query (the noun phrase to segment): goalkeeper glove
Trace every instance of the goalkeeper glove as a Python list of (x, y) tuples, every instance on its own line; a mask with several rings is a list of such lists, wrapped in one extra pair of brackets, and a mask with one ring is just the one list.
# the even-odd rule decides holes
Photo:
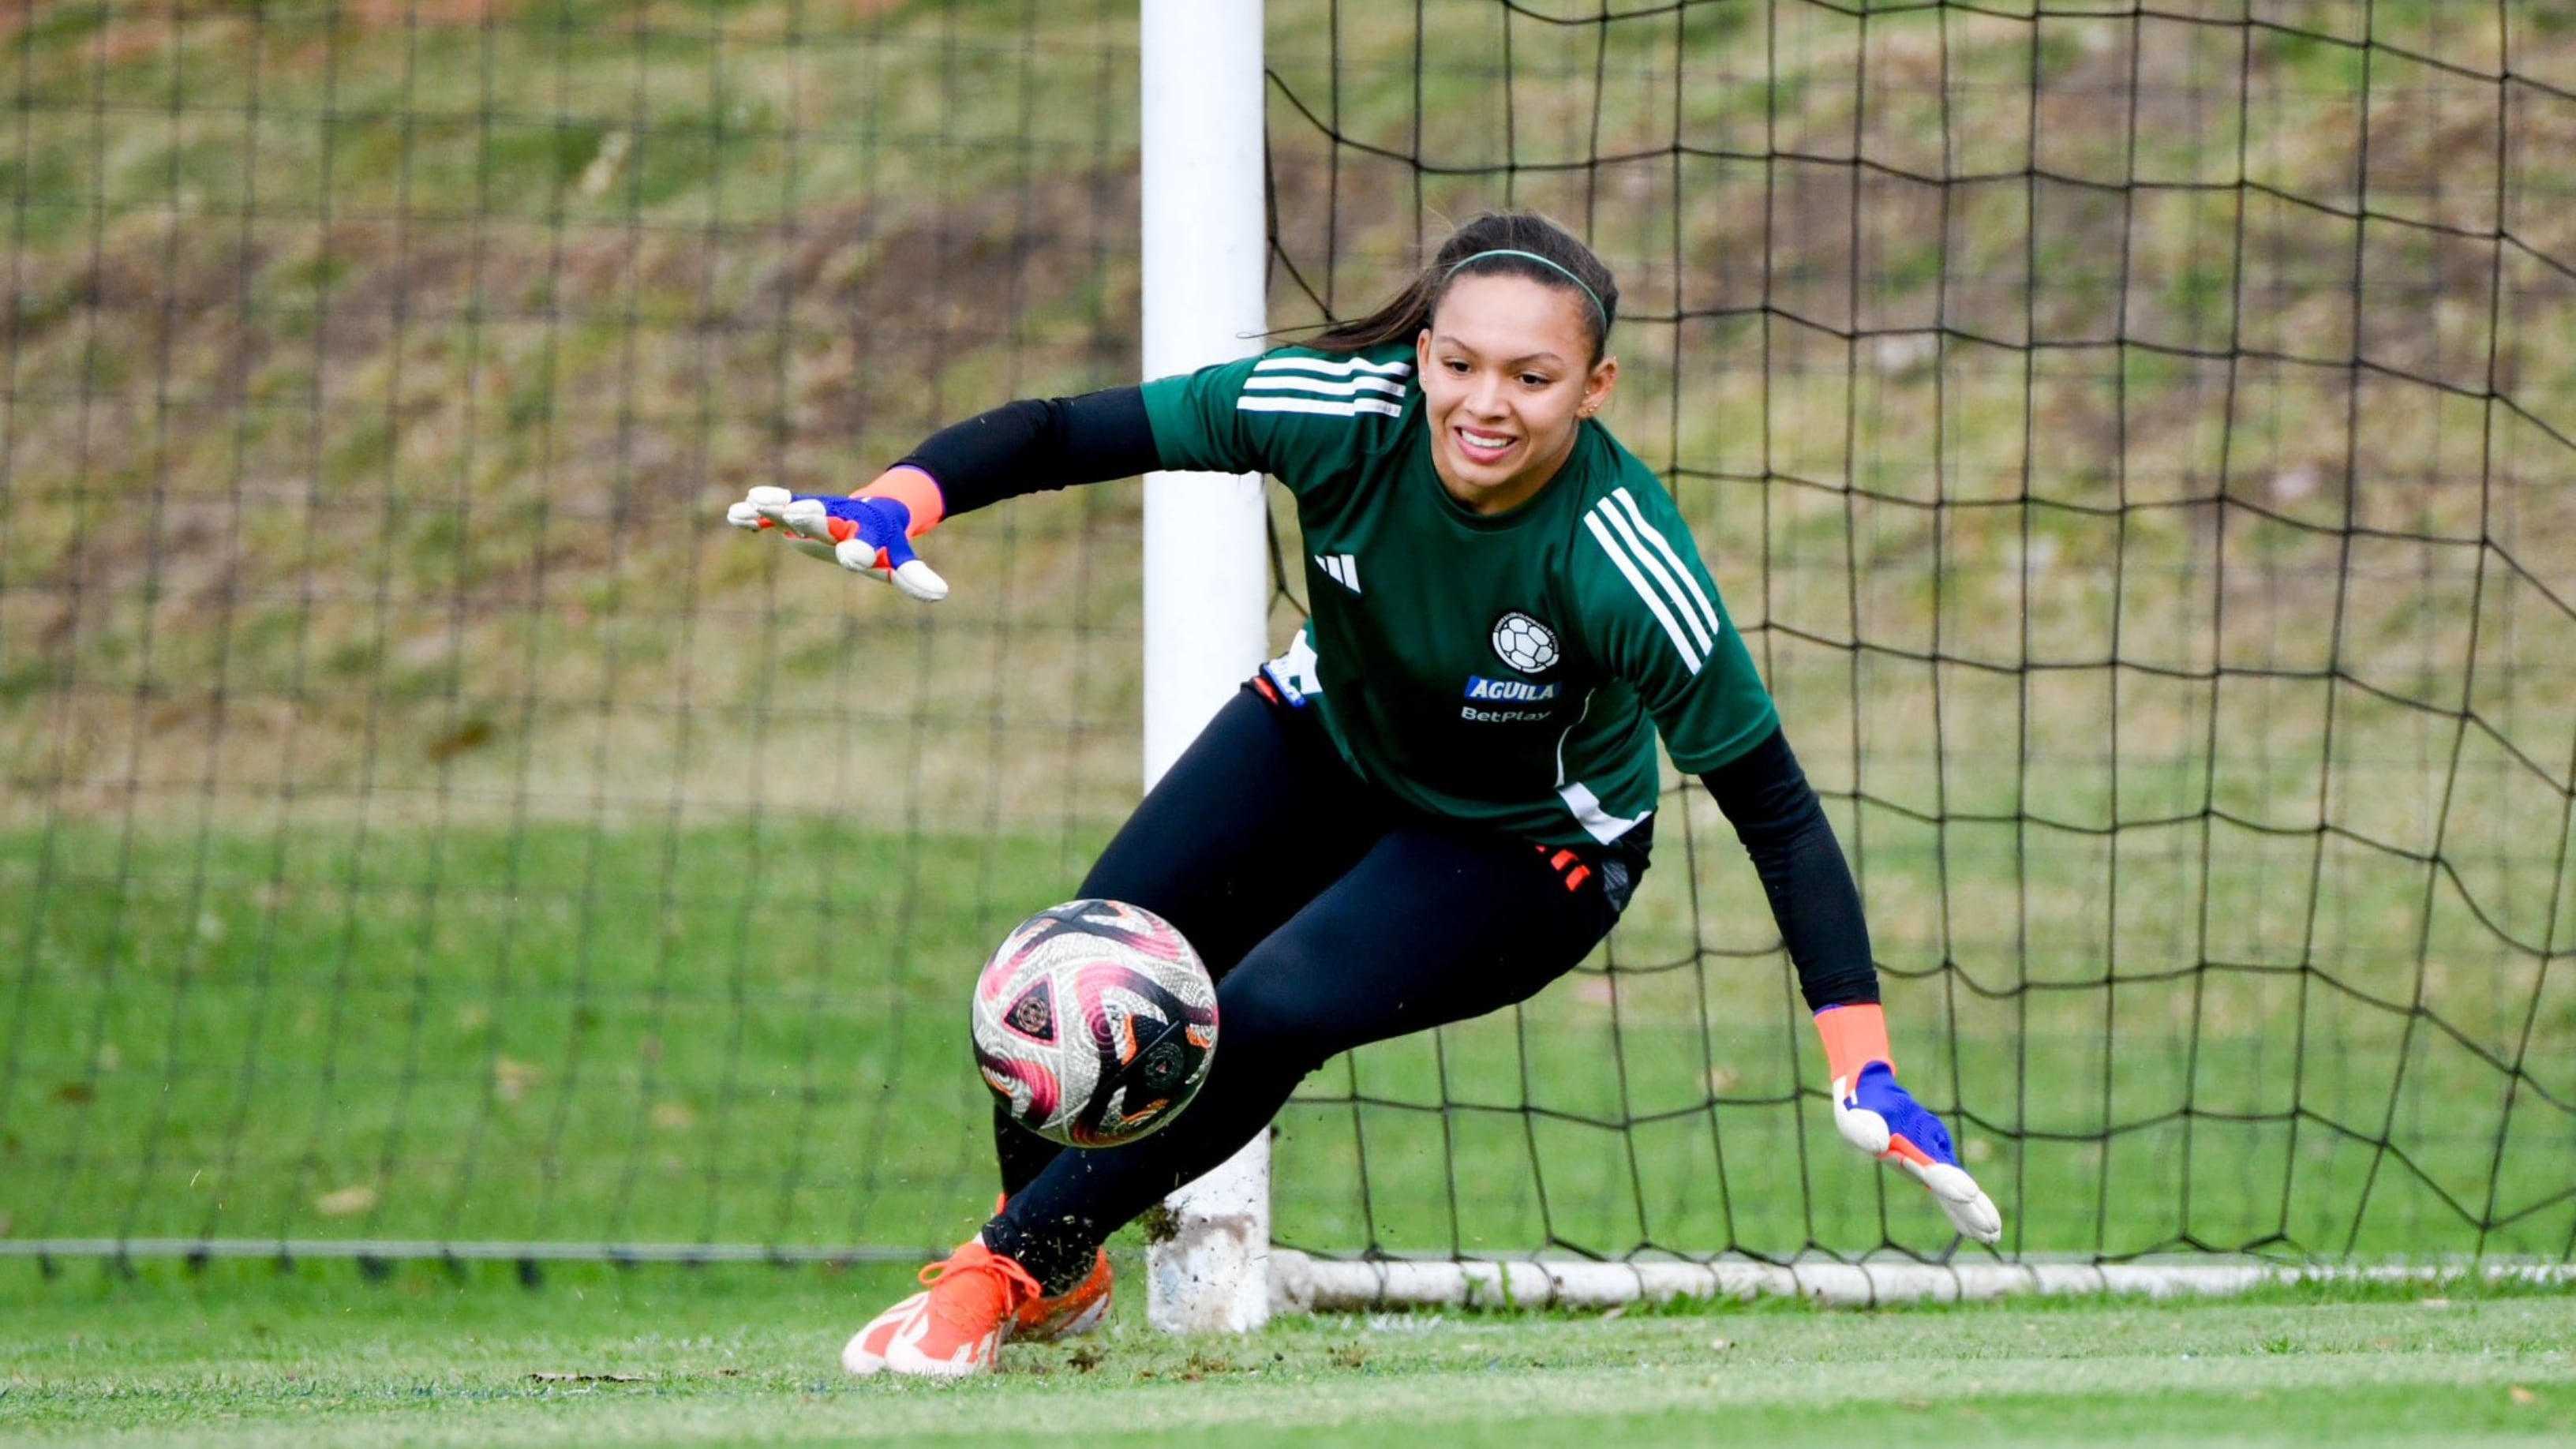
[(1991, 1246), (2001, 1238), (2001, 1216), (1992, 1201), (1959, 1164), (1947, 1128), (1896, 1081), (1882, 1008), (1874, 1003), (1829, 1007), (1814, 1013), (1831, 1071), (1834, 1118), (1843, 1139), (1873, 1156), (1897, 1164), (1924, 1185), (1961, 1233)]
[(928, 602), (946, 598), (950, 586), (914, 552), (910, 539), (937, 525), (944, 511), (938, 488), (928, 475), (915, 469), (897, 467), (850, 497), (799, 495), (776, 485), (755, 487), (726, 511), (729, 524), (750, 531), (776, 529), (800, 550), (890, 583), (909, 597)]

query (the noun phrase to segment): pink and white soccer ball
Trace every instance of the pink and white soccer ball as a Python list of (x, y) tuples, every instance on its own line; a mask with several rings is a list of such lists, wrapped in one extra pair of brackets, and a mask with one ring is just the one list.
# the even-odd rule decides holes
[(1217, 1042), (1218, 1012), (1214, 984), (1192, 947), (1172, 924), (1139, 906), (1086, 898), (1048, 908), (1014, 929), (980, 972), (972, 1005), (972, 1038), (981, 1074), (1016, 1121), (1050, 1140), (1081, 1148), (1110, 1146), (1142, 1138), (1176, 1117), (1205, 1080)]

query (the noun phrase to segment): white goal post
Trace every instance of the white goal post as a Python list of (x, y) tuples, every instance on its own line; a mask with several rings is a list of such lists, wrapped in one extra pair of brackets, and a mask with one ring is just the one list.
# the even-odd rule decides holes
[[(1150, 379), (1236, 359), (1258, 350), (1267, 324), (1263, 0), (1142, 0), (1141, 15), (1142, 372)], [(1144, 529), (1144, 778), (1149, 789), (1266, 654), (1268, 597), (1266, 504), (1262, 477), (1155, 472), (1146, 478)], [(1171, 1332), (1247, 1331), (1269, 1315), (1269, 1156), (1266, 1136), (1257, 1136), (1235, 1158), (1173, 1195), (1148, 1251), (1148, 1321)]]
[(1812, 1257), (1776, 1264), (1732, 1257), (1704, 1263), (1670, 1258), (1620, 1262), (1574, 1259), (1412, 1259), (1334, 1260), (1280, 1248), (1271, 1254), (1272, 1307), (1278, 1312), (1346, 1312), (1396, 1307), (1605, 1309), (1637, 1302), (1790, 1297), (1849, 1307), (1978, 1301), (2010, 1295), (2124, 1294), (2156, 1298), (2229, 1295), (2268, 1285), (2304, 1282), (2411, 1283), (2431, 1288), (2467, 1278), (2561, 1285), (2576, 1281), (2576, 1264), (2494, 1260), (2418, 1265), (2301, 1265), (2234, 1260), (2174, 1262), (1980, 1261), (1952, 1264), (1900, 1260), (1847, 1262)]

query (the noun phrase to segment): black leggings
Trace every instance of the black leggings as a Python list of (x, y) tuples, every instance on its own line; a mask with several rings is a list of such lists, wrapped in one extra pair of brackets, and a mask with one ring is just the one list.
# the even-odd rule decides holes
[(1087, 876), (1080, 895), (1129, 901), (1164, 915), (1192, 942), (1219, 983), (1219, 1042), (1209, 1076), (1195, 1100), (1164, 1129), (1113, 1149), (1064, 1150), (995, 1113), (995, 1136), (1008, 1206), (982, 1230), (986, 1245), (1015, 1258), (1055, 1293), (1081, 1279), (1102, 1239), (1169, 1193), (1221, 1163), (1268, 1125), (1302, 1078), (1339, 1052), (1522, 1002), (1578, 963), (1609, 930), (1645, 865), (1645, 826), (1612, 845), (1563, 849), (1422, 816), (1363, 784), (1340, 759), (1310, 712), (1274, 700), (1262, 680), (1230, 701), (1148, 795)]

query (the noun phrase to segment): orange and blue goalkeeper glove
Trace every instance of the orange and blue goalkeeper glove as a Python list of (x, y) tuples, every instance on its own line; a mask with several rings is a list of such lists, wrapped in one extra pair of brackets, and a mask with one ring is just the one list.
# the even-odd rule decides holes
[(783, 487), (756, 486), (727, 510), (727, 522), (749, 531), (775, 529), (802, 551), (889, 583), (913, 599), (934, 603), (948, 596), (949, 585), (915, 553), (910, 540), (938, 524), (945, 509), (937, 484), (927, 474), (911, 468), (893, 468), (851, 497), (798, 495)]
[(1959, 1164), (1946, 1126), (1896, 1082), (1882, 1007), (1871, 1003), (1829, 1007), (1814, 1013), (1831, 1072), (1835, 1124), (1846, 1141), (1877, 1158), (1895, 1163), (1921, 1182), (1962, 1234), (1991, 1245), (2001, 1238), (2001, 1216), (1990, 1198)]

